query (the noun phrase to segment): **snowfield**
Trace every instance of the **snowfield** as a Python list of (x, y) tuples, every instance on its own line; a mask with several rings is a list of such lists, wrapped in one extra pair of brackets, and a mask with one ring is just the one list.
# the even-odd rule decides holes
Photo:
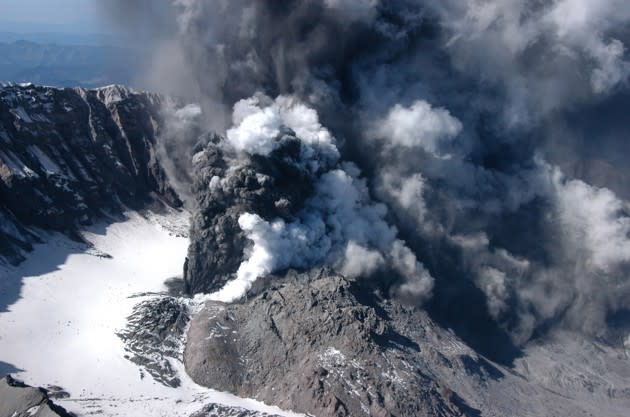
[[(56, 401), (67, 409), (80, 415), (97, 414), (108, 416), (188, 416), (211, 402), (288, 416), (296, 415), (257, 402), (214, 391), (198, 386), (187, 376), (181, 363), (173, 363), (183, 384), (177, 389), (159, 384), (124, 357), (124, 345), (115, 332), (124, 327), (133, 306), (147, 297), (130, 297), (139, 293), (162, 292), (166, 290), (164, 280), (180, 275), (189, 240), (174, 232), (186, 222), (183, 213), (174, 213), (167, 216), (152, 215), (148, 219), (135, 213), (127, 213), (128, 220), (106, 225), (96, 225), (85, 231), (83, 236), (94, 245), (91, 249), (62, 235), (52, 235), (47, 243), (39, 245), (18, 268), (0, 267), (0, 361), (19, 369), (14, 376), (33, 386), (60, 386), (70, 394), (69, 398)], [(11, 299), (11, 286), (21, 285), (18, 299)]]

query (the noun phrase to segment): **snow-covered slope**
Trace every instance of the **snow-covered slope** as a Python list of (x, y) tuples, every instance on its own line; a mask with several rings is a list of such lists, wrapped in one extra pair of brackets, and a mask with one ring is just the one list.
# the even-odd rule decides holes
[[(34, 386), (58, 385), (70, 394), (69, 398), (57, 400), (64, 408), (82, 415), (101, 413), (107, 416), (188, 416), (212, 402), (281, 415), (292, 415), (256, 402), (217, 392), (196, 385), (186, 375), (180, 362), (171, 361), (181, 381), (181, 387), (173, 388), (160, 384), (125, 357), (124, 344), (115, 333), (124, 327), (134, 305), (165, 290), (164, 280), (180, 275), (189, 240), (178, 232), (186, 229), (186, 213), (144, 216), (130, 212), (126, 221), (91, 226), (83, 232), (83, 237), (94, 245), (91, 249), (60, 234), (51, 235), (47, 243), (36, 245), (34, 250), (20, 266), (0, 268), (0, 305), (0, 360), (20, 370), (15, 376)], [(16, 284), (22, 286), (17, 300), (11, 295)]]

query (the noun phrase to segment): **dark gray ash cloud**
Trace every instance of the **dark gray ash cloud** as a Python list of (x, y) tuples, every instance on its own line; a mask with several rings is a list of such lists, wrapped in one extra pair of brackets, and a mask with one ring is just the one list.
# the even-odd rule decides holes
[[(353, 162), (360, 169), (370, 204), (386, 204), (387, 211), (381, 218), (400, 232), (393, 241), (404, 244), (399, 260), (413, 259), (435, 281), (430, 301), (422, 290), (416, 300), (447, 325), (465, 333), (468, 328), (506, 334), (519, 344), (552, 326), (563, 326), (605, 337), (609, 316), (630, 309), (630, 229), (627, 157), (630, 128), (623, 107), (630, 103), (629, 79), (630, 3), (623, 0), (534, 0), (447, 0), (439, 2), (416, 0), (226, 1), (176, 0), (161, 2), (107, 1), (106, 8), (132, 31), (142, 25), (149, 26), (147, 78), (156, 87), (201, 103), (205, 127), (233, 137), (243, 124), (234, 105), (259, 93), (272, 98), (284, 96), (314, 110), (319, 124), (335, 138), (343, 161)], [(348, 274), (365, 274), (377, 270), (387, 253), (367, 246), (348, 244), (344, 251), (365, 262), (338, 264)], [(232, 141), (248, 153), (262, 147), (271, 134), (256, 129), (257, 135), (245, 135)], [(269, 225), (255, 222), (248, 225), (253, 241), (270, 244)], [(396, 283), (386, 290), (394, 298), (407, 283)], [(271, 123), (275, 128), (292, 123), (281, 117)]]

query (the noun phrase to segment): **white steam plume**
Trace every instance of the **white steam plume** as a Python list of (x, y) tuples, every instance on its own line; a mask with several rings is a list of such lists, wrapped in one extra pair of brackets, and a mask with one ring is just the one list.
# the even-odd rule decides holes
[(385, 119), (377, 122), (370, 133), (373, 137), (385, 139), (387, 144), (410, 148), (415, 147), (421, 148), (434, 155), (440, 155), (444, 144), (452, 140), (461, 132), (463, 127), (460, 121), (453, 117), (445, 108), (433, 108), (427, 101), (417, 100), (409, 108), (397, 104), (391, 109)]
[(320, 161), (330, 164), (335, 164), (340, 157), (334, 139), (328, 130), (321, 125), (316, 111), (308, 107), (295, 98), (287, 96), (280, 96), (273, 101), (265, 96), (258, 94), (253, 97), (239, 101), (234, 105), (233, 120), (234, 126), (227, 131), (227, 139), (236, 151), (254, 155), (268, 155), (280, 145), (277, 139), (283, 129), (291, 129), (305, 146), (302, 147), (302, 160), (314, 172), (320, 168)]
[[(383, 267), (399, 273), (405, 282), (395, 290), (395, 295), (414, 303), (421, 303), (431, 295), (433, 278), (403, 241), (397, 238), (397, 229), (386, 221), (387, 208), (382, 204), (372, 202), (365, 180), (359, 177), (360, 171), (353, 164), (345, 163), (323, 172), (312, 170), (315, 177), (315, 191), (292, 223), (279, 219), (267, 221), (254, 213), (242, 213), (238, 223), (252, 244), (232, 281), (219, 291), (210, 295), (210, 299), (230, 302), (243, 296), (257, 278), (288, 267), (305, 268), (326, 264), (331, 265), (350, 278), (367, 277)], [(338, 158), (338, 152), (328, 131), (322, 127), (314, 111), (291, 97), (279, 97), (275, 101), (259, 96), (236, 103), (234, 114), (235, 126), (228, 131), (228, 143), (238, 151), (248, 154), (269, 154), (277, 145), (277, 137), (284, 128), (291, 128), (302, 142), (301, 163), (306, 167), (325, 167)], [(322, 157), (329, 163), (321, 164)]]

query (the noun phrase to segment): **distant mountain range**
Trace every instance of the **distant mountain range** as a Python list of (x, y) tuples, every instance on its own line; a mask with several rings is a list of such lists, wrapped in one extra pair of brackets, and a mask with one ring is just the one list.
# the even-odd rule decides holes
[[(0, 81), (21, 83), (28, 82), (51, 86), (66, 87), (97, 87), (115, 83), (132, 84), (132, 73), (131, 58), (133, 54), (131, 49), (100, 43), (107, 39), (106, 35), (87, 35), (79, 37), (61, 34), (32, 34), (24, 36), (30, 40), (19, 39), (22, 35), (10, 33), (0, 33)], [(76, 40), (77, 44), (68, 44), (72, 39)]]
[(119, 46), (124, 45), (124, 41), (119, 37), (113, 34), (95, 33), (78, 33), (74, 31), (63, 31), (55, 27), (39, 26), (35, 27), (28, 31), (23, 28), (15, 27), (17, 24), (9, 24), (4, 22), (0, 22), (0, 42), (9, 43), (22, 40), (43, 44), (70, 45), (87, 45), (92, 46), (115, 45)]

